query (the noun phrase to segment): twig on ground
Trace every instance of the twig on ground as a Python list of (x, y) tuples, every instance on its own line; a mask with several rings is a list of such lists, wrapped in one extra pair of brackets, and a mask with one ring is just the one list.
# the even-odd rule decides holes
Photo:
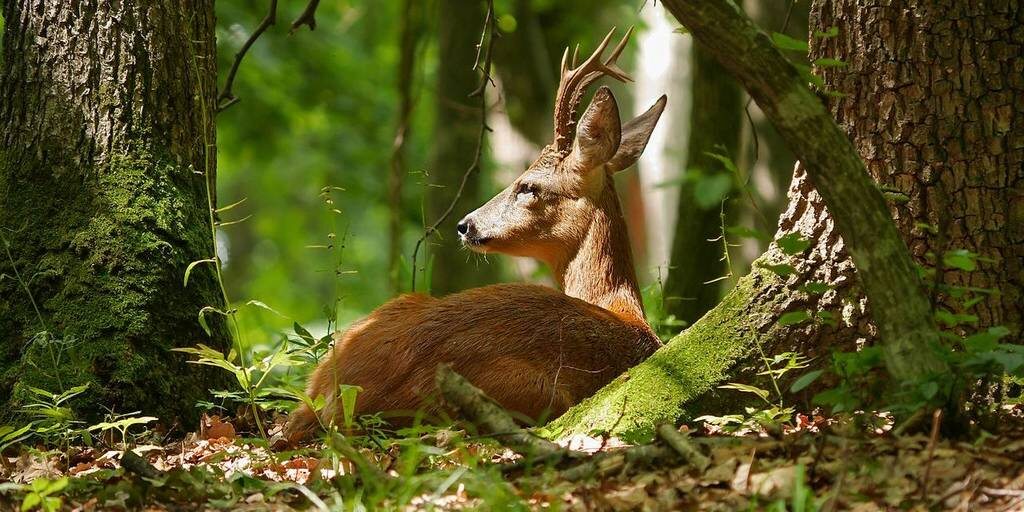
[(691, 464), (701, 471), (704, 471), (711, 463), (710, 459), (693, 446), (686, 437), (679, 432), (673, 424), (663, 424), (657, 428), (658, 436), (663, 440), (681, 456), (684, 462)]
[(121, 466), (128, 472), (147, 478), (157, 478), (163, 473), (143, 458), (130, 450), (126, 450), (121, 457)]
[(926, 410), (920, 409), (905, 420), (893, 430), (893, 435), (898, 437), (903, 435), (904, 433), (913, 428), (926, 416)]
[(933, 414), (932, 427), (928, 447), (928, 454), (921, 482), (920, 491), (920, 499), (924, 500), (927, 494), (929, 483), (930, 472), (934, 455), (934, 451), (938, 441), (942, 415), (942, 409), (936, 409)]
[(268, 28), (276, 23), (277, 5), (277, 0), (270, 0), (268, 11), (266, 15), (254, 31), (247, 39), (236, 53), (231, 67), (229, 70), (224, 86), (217, 99), (217, 113), (221, 112), (238, 102), (239, 100), (233, 93), (232, 87), (240, 65), (243, 59), (250, 48), (256, 41)]
[(554, 443), (534, 435), (518, 426), (509, 414), (499, 405), (446, 364), (438, 365), (436, 376), (437, 385), (446, 402), (458, 409), (463, 416), (481, 427), (496, 438), (517, 452), (531, 455), (546, 456), (556, 453), (559, 457), (569, 455), (569, 451)]
[[(518, 427), (510, 415), (498, 404), (447, 365), (441, 364), (437, 370), (437, 385), (444, 399), (464, 416), (518, 453), (527, 455), (526, 460), (503, 466), (502, 472), (507, 473), (533, 465), (579, 462), (559, 472), (561, 477), (569, 481), (577, 481), (593, 477), (603, 477), (622, 470), (634, 464), (647, 465), (669, 461), (680, 462), (704, 469), (711, 463), (695, 448), (679, 448), (655, 444), (641, 445), (619, 450), (598, 453), (592, 456), (580, 452), (569, 450)], [(679, 446), (689, 445), (687, 440), (674, 439)]]
[(294, 34), (300, 27), (304, 25), (308, 26), (311, 31), (316, 29), (316, 21), (315, 16), (320, 0), (309, 0), (305, 8), (300, 14), (292, 23), (290, 27), (289, 34)]
[[(442, 214), (433, 224), (426, 226), (421, 236), (416, 242), (411, 260), (412, 266), (411, 291), (415, 292), (417, 271), (416, 265), (419, 251), (423, 243), (438, 230), (440, 226), (451, 214), (462, 195), (469, 178), (473, 174), (479, 171), (483, 151), (485, 134), (490, 130), (487, 124), (487, 106), (484, 92), (488, 83), (493, 84), (490, 74), (492, 63), (492, 54), (494, 39), (498, 36), (494, 11), (493, 0), (489, 0), (483, 28), (478, 46), (477, 59), (473, 69), (481, 71), (481, 77), (479, 85), (468, 97), (479, 97), (479, 104), (480, 126), (473, 161), (463, 174), (459, 185), (448, 206)], [(482, 66), (479, 59), (485, 40), (487, 49), (483, 51), (484, 58)]]
[(572, 482), (594, 477), (601, 478), (618, 472), (630, 465), (640, 464), (649, 466), (659, 462), (679, 458), (678, 452), (669, 447), (653, 444), (636, 446), (625, 449), (598, 453), (581, 463), (565, 470), (560, 473), (561, 477)]

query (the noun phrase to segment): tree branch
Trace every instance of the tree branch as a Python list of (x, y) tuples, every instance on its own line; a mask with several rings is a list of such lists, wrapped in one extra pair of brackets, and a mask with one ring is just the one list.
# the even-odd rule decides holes
[(223, 88), (217, 100), (217, 113), (221, 112), (238, 102), (239, 100), (233, 93), (233, 84), (237, 74), (240, 65), (243, 59), (250, 48), (256, 41), (268, 28), (276, 23), (277, 4), (277, 0), (270, 0), (268, 11), (263, 19), (254, 31), (247, 39), (236, 53), (231, 67), (229, 71)]
[(315, 30), (316, 26), (316, 22), (315, 15), (321, 0), (310, 0), (302, 12), (292, 23), (290, 27), (289, 34), (294, 34), (300, 27), (304, 25), (308, 26), (311, 31)]
[[(494, 40), (497, 36), (493, 0), (488, 0), (487, 11), (481, 34), (480, 42), (477, 46), (477, 59), (473, 68), (482, 71), (479, 85), (468, 97), (479, 97), (480, 119), (480, 126), (473, 161), (463, 174), (458, 188), (449, 205), (437, 220), (425, 228), (423, 234), (416, 242), (412, 256), (412, 266), (411, 291), (415, 292), (417, 271), (416, 266), (418, 253), (424, 241), (437, 232), (438, 227), (449, 217), (463, 193), (469, 178), (472, 174), (479, 171), (483, 148), (485, 135), (490, 129), (487, 125), (487, 106), (484, 92), (488, 83), (494, 84), (490, 75)], [(480, 56), (485, 41), (487, 46), (483, 51), (484, 57), (483, 64), (480, 63)]]
[(440, 364), (436, 371), (436, 383), (446, 402), (454, 407), (466, 418), (477, 424), (497, 439), (517, 452), (540, 456), (568, 454), (567, 450), (556, 444), (532, 434), (518, 425), (511, 416), (499, 405), (446, 364)]
[(895, 379), (904, 381), (948, 371), (948, 367), (931, 349), (939, 338), (928, 303), (907, 248), (897, 231), (884, 200), (852, 144), (798, 71), (740, 9), (730, 0), (662, 0), (665, 7), (687, 28), (698, 42), (741, 82), (805, 167), (808, 175), (824, 200), (847, 246), (871, 306), (872, 315), (879, 330), (887, 367)]

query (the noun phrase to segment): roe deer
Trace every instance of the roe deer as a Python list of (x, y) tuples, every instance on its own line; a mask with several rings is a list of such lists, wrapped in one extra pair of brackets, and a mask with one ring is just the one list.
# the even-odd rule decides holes
[[(531, 284), (501, 284), (472, 289), (440, 298), (412, 293), (395, 298), (336, 336), (336, 345), (314, 372), (308, 387), (309, 396), (326, 398), (320, 416), (326, 425), (340, 414), (337, 391), (339, 383), (362, 386), (354, 408), (359, 413), (431, 408), (426, 397), (433, 392), (436, 366), (445, 362), (506, 408), (536, 419), (544, 414), (559, 415), (653, 353), (662, 344), (645, 320), (624, 220), (613, 184), (613, 174), (637, 162), (666, 104), (664, 95), (645, 113), (621, 126), (616, 102), (608, 87), (599, 88), (577, 125), (574, 114), (587, 87), (602, 75), (625, 81), (631, 79), (614, 64), (631, 34), (629, 30), (603, 63), (601, 59), (613, 33), (609, 33), (591, 57), (576, 68), (576, 55), (564, 54), (554, 113), (554, 140), (528, 169), (506, 189), (458, 223), (457, 230), (462, 242), (473, 251), (533, 257), (549, 265), (563, 292)], [(293, 443), (309, 435), (319, 423), (315, 412), (303, 404), (291, 415), (285, 434)]]

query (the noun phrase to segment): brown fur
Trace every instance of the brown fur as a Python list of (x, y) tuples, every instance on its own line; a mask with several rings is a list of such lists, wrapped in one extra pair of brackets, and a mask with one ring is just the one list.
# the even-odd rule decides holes
[[(445, 362), (506, 408), (533, 418), (558, 415), (654, 352), (661, 344), (645, 321), (625, 227), (611, 174), (636, 162), (664, 106), (664, 96), (646, 113), (620, 127), (615, 99), (606, 88), (600, 89), (582, 118), (572, 151), (563, 153), (553, 145), (546, 148), (538, 160), (504, 191), (464, 219), (463, 242), (473, 250), (536, 257), (550, 266), (563, 292), (530, 284), (501, 284), (468, 290), (441, 298), (415, 294), (401, 296), (385, 304), (338, 336), (334, 348), (313, 374), (307, 392), (312, 397), (324, 396), (326, 405), (320, 415), (325, 423), (338, 420), (337, 386), (344, 383), (363, 387), (355, 404), (357, 414), (391, 411), (437, 411), (433, 401), (435, 367)], [(294, 442), (313, 432), (318, 417), (303, 405), (291, 416), (286, 434)]]

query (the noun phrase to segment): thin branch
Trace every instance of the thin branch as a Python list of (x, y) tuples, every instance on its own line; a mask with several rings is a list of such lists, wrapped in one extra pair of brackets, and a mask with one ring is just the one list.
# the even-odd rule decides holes
[(240, 65), (243, 59), (250, 48), (256, 41), (268, 28), (276, 23), (277, 4), (277, 0), (270, 0), (268, 11), (266, 15), (254, 31), (235, 54), (233, 62), (226, 79), (225, 84), (217, 100), (217, 112), (219, 113), (240, 101), (233, 93), (232, 87)]
[[(479, 97), (480, 119), (480, 126), (473, 161), (463, 174), (459, 186), (450, 203), (440, 217), (433, 223), (425, 228), (423, 234), (416, 242), (412, 256), (412, 268), (411, 291), (415, 292), (417, 270), (416, 266), (419, 251), (424, 241), (437, 232), (440, 225), (449, 217), (463, 193), (470, 176), (479, 171), (486, 132), (490, 130), (486, 123), (487, 111), (487, 106), (484, 92), (488, 83), (493, 84), (490, 75), (494, 40), (497, 35), (494, 14), (493, 0), (488, 0), (487, 12), (478, 47), (477, 60), (472, 68), (481, 70), (481, 77), (479, 85), (468, 97)], [(482, 68), (479, 61), (480, 49), (486, 40), (487, 43)]]
[(315, 30), (316, 26), (316, 22), (315, 15), (321, 0), (309, 0), (304, 10), (300, 14), (292, 23), (289, 31), (289, 35), (294, 34), (300, 27), (304, 25), (308, 26), (311, 31)]
[(481, 427), (488, 433), (518, 453), (536, 456), (567, 456), (569, 451), (556, 444), (519, 427), (511, 416), (498, 404), (445, 363), (436, 368), (436, 384), (446, 402), (457, 409), (463, 416)]

